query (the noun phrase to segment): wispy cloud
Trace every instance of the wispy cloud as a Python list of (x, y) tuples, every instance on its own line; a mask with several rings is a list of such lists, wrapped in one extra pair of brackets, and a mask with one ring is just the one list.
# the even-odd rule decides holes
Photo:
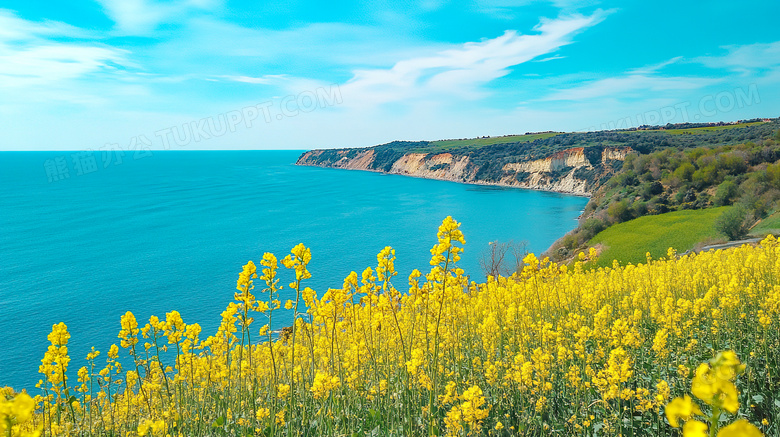
[(167, 23), (179, 23), (184, 22), (191, 17), (193, 13), (211, 10), (220, 4), (219, 0), (176, 0), (168, 2), (163, 2), (152, 0), (97, 0), (101, 5), (106, 15), (116, 23), (116, 29), (120, 34), (133, 35), (143, 35), (155, 30), (159, 25)]
[(559, 59), (563, 59), (566, 57), (564, 56), (559, 55), (555, 55), (553, 56), (547, 57), (533, 61), (536, 62), (546, 62)]
[(276, 75), (272, 75), (261, 77), (239, 76), (227, 75), (223, 75), (216, 78), (221, 79), (228, 81), (238, 82), (252, 84), (269, 84), (273, 82), (273, 80), (281, 77)]
[(675, 64), (683, 60), (683, 56), (678, 56), (668, 60), (655, 64), (645, 66), (631, 70), (630, 73), (638, 75), (647, 74), (652, 74), (657, 72), (663, 69), (668, 66)]
[(72, 38), (87, 36), (87, 32), (66, 24), (52, 21), (36, 22), (25, 20), (8, 11), (0, 10), (0, 88), (13, 89), (28, 87), (37, 87), (57, 84), (67, 80), (79, 78), (98, 71), (115, 71), (128, 64), (125, 51), (94, 42), (81, 42)]
[(37, 22), (21, 19), (13, 11), (0, 8), (0, 41), (6, 42), (15, 41), (25, 41), (34, 36), (43, 37), (61, 37), (82, 38), (93, 36), (88, 32), (68, 24), (56, 21), (49, 20), (45, 20)]
[(780, 66), (780, 41), (771, 43), (762, 43), (738, 46), (734, 45), (722, 47), (729, 53), (719, 56), (707, 56), (699, 57), (694, 60), (710, 68), (726, 69), (743, 74), (747, 74), (756, 70), (775, 69)]
[(428, 56), (408, 59), (397, 62), (391, 69), (356, 70), (353, 78), (342, 87), (342, 92), (350, 97), (344, 99), (351, 104), (372, 105), (404, 100), (413, 101), (433, 96), (447, 96), (458, 95), (462, 97), (471, 98), (483, 95), (479, 87), (510, 72), (510, 68), (550, 53), (572, 42), (574, 35), (602, 21), (608, 13), (600, 10), (590, 16), (574, 15), (551, 20), (544, 20), (533, 29), (537, 33), (524, 35), (511, 30), (496, 38), (478, 42), (472, 42)]
[(669, 76), (658, 73), (665, 67), (679, 62), (681, 58), (677, 57), (661, 63), (631, 70), (621, 75), (587, 82), (578, 80), (581, 84), (570, 88), (560, 89), (541, 99), (541, 101), (558, 101), (562, 100), (575, 101), (584, 101), (606, 97), (619, 99), (630, 98), (646, 98), (649, 93), (653, 93), (701, 89), (721, 82), (721, 80), (695, 76)]

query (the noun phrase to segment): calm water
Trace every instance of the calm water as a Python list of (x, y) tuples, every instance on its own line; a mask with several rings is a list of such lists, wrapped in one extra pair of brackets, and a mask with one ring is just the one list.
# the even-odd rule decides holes
[[(79, 175), (70, 152), (0, 153), (0, 385), (31, 388), (38, 379), (37, 369), (48, 343), (46, 337), (53, 323), (65, 321), (71, 334), (71, 371), (80, 368), (91, 345), (104, 352), (117, 341), (120, 315), (129, 309), (143, 325), (149, 316), (177, 309), (187, 323), (201, 323), (204, 338), (215, 331), (220, 313), (232, 299), (238, 274), (248, 259), (258, 263), (264, 251), (274, 252), (280, 259), (299, 241), (312, 248), (311, 285), (321, 295), (329, 287), (340, 287), (348, 272), (376, 265), (376, 255), (386, 244), (396, 248), (397, 285), (402, 289), (413, 267), (426, 272), (438, 225), (447, 214), (461, 222), (467, 243), (461, 265), (473, 278), (483, 278), (477, 259), (489, 241), (528, 240), (530, 250), (540, 252), (573, 227), (586, 198), (522, 190), (484, 187), (364, 172), (292, 166), (300, 152), (280, 151), (242, 152), (166, 152), (134, 160), (130, 153), (119, 159), (96, 153), (96, 170)], [(46, 165), (63, 156), (70, 178), (50, 182)]]

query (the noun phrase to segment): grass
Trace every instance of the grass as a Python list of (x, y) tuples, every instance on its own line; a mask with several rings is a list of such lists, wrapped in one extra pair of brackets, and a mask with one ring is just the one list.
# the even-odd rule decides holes
[(751, 229), (750, 234), (757, 236), (764, 236), (769, 234), (773, 234), (775, 235), (780, 234), (780, 212), (775, 212), (775, 213), (762, 220)]
[(686, 129), (672, 129), (663, 131), (672, 135), (691, 134), (702, 134), (711, 131), (729, 130), (731, 129), (740, 128), (757, 125), (767, 123), (759, 121), (760, 122), (743, 123), (731, 125), (719, 126), (712, 126), (696, 128)]
[(496, 137), (465, 139), (458, 139), (440, 140), (431, 142), (429, 146), (415, 149), (414, 152), (424, 152), (428, 153), (435, 152), (442, 152), (454, 149), (465, 148), (478, 148), (489, 145), (508, 143), (521, 143), (530, 142), (539, 139), (544, 139), (559, 135), (559, 133), (541, 133), (539, 134), (511, 135)]
[(599, 257), (598, 266), (611, 266), (613, 258), (619, 260), (620, 264), (646, 262), (646, 253), (650, 252), (651, 256), (655, 259), (665, 256), (669, 247), (673, 247), (679, 253), (692, 249), (696, 244), (720, 236), (714, 228), (714, 223), (721, 214), (730, 207), (720, 207), (701, 210), (688, 210), (678, 211), (657, 215), (646, 216), (612, 226), (598, 234), (588, 244), (592, 246), (599, 244), (604, 245), (605, 249)]

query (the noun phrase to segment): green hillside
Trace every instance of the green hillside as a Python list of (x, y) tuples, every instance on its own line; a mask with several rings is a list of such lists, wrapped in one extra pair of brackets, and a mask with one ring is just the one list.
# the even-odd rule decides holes
[(710, 126), (693, 128), (683, 129), (671, 129), (664, 131), (672, 135), (691, 134), (703, 134), (708, 132), (729, 130), (733, 129), (760, 125), (766, 123), (762, 121), (756, 121), (758, 122), (742, 123), (719, 126)]
[(536, 133), (520, 135), (509, 135), (497, 137), (487, 137), (468, 139), (455, 139), (441, 140), (430, 142), (426, 146), (418, 148), (419, 152), (433, 153), (438, 151), (442, 152), (454, 149), (474, 149), (489, 145), (511, 143), (526, 143), (541, 139), (549, 138), (561, 134), (556, 132), (546, 132), (544, 133)]
[(647, 251), (655, 259), (665, 256), (669, 247), (673, 247), (679, 253), (692, 249), (698, 243), (715, 239), (720, 237), (714, 227), (716, 219), (730, 207), (719, 207), (699, 210), (685, 210), (656, 215), (645, 216), (632, 220), (614, 225), (596, 235), (588, 244), (592, 246), (603, 245), (604, 249), (599, 258), (597, 265), (602, 266), (611, 266), (613, 258), (619, 260), (621, 264), (645, 262)]

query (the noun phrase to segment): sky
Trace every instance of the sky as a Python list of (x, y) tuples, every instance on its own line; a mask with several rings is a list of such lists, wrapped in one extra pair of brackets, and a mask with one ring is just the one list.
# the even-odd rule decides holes
[(315, 1), (175, 0), (106, 0), (59, 2), (4, 0), (0, 5), (0, 150), (82, 150), (146, 148), (156, 150), (303, 149), (368, 146), (396, 140), (429, 140), (515, 134), (544, 131), (580, 131), (636, 127), (643, 124), (728, 121), (780, 116), (780, 4), (777, 0), (688, 2), (674, 1), (523, 0)]

